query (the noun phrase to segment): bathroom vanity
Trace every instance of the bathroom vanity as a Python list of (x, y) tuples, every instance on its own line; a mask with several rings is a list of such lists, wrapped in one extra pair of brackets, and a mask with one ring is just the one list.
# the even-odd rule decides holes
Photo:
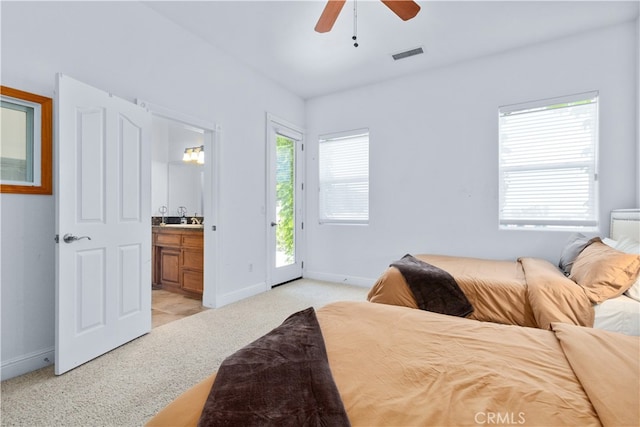
[(190, 296), (201, 298), (203, 290), (203, 226), (194, 225), (171, 224), (162, 226), (157, 224), (152, 227), (153, 288), (166, 290)]

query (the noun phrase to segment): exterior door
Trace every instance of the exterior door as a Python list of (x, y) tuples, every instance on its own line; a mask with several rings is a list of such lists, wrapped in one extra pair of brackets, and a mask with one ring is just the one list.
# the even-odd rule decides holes
[(56, 284), (56, 326), (55, 373), (59, 375), (144, 334), (151, 330), (151, 271), (150, 146), (151, 115), (143, 108), (77, 81), (65, 75), (58, 75), (57, 79), (56, 204), (56, 230), (58, 234)]
[(303, 265), (301, 249), (302, 247), (303, 227), (302, 193), (304, 185), (302, 181), (303, 171), (303, 136), (300, 130), (269, 115), (268, 122), (268, 131), (269, 175), (267, 227), (268, 231), (268, 247), (267, 251), (268, 259), (268, 285), (273, 286), (301, 277)]

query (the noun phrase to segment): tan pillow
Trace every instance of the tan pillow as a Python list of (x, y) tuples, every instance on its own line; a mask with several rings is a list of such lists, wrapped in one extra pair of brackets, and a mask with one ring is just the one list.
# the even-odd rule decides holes
[(585, 248), (576, 259), (571, 269), (570, 279), (574, 280), (578, 285), (582, 286), (587, 296), (593, 303), (597, 304), (622, 294), (634, 283), (640, 272), (640, 256), (632, 254), (626, 254), (610, 247), (600, 242), (595, 242)]

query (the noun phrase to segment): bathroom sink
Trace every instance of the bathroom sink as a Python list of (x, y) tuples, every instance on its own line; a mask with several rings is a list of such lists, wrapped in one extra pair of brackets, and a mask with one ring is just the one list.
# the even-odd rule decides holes
[(205, 225), (201, 224), (165, 224), (164, 227), (179, 228), (186, 228), (203, 229)]

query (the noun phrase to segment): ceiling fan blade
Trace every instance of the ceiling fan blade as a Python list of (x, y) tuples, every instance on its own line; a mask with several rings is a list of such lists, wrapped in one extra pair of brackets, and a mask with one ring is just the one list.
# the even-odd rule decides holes
[(315, 31), (321, 33), (327, 32), (331, 30), (336, 20), (346, 1), (347, 0), (328, 0), (326, 5), (315, 27)]
[(421, 8), (415, 1), (409, 0), (380, 0), (399, 17), (404, 21), (411, 19), (417, 15)]

